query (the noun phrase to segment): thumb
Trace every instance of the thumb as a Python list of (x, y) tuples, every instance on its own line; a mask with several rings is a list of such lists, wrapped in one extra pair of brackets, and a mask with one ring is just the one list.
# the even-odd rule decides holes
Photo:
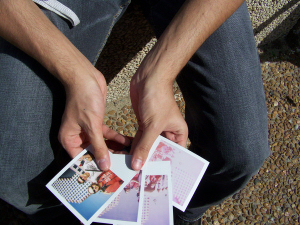
[(92, 152), (95, 158), (95, 160), (100, 170), (105, 171), (109, 170), (110, 166), (110, 159), (108, 151), (108, 149), (103, 138), (102, 130), (100, 128), (89, 133), (88, 134), (93, 150), (93, 152)]
[(148, 156), (148, 154), (153, 144), (159, 135), (160, 133), (158, 130), (148, 127), (143, 131), (139, 129), (133, 141), (131, 152), (133, 155), (131, 165), (134, 170), (140, 170), (144, 164)]

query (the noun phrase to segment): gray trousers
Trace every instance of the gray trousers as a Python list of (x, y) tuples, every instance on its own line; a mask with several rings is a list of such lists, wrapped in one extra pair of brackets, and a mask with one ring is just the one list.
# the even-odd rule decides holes
[[(178, 76), (177, 81), (182, 91), (186, 104), (186, 119), (189, 130), (189, 135), (192, 145), (191, 150), (210, 161), (208, 169), (185, 213), (176, 212), (183, 218), (190, 221), (197, 219), (212, 205), (218, 204), (245, 186), (249, 180), (259, 169), (269, 153), (267, 122), (267, 113), (260, 69), (260, 65), (246, 4), (244, 3), (224, 24), (205, 41)], [(2, 128), (0, 132), (1, 155), (0, 160), (0, 177), (2, 181), (0, 188), (0, 198), (28, 214), (34, 222), (45, 224), (45, 219), (58, 224), (71, 223), (73, 217), (44, 186), (60, 170), (69, 159), (56, 139), (65, 102), (65, 94), (62, 85), (37, 62), (4, 40), (0, 38), (0, 98), (1, 102), (0, 113), (0, 123)], [(113, 26), (125, 10), (131, 0), (118, 0), (80, 1), (64, 0), (60, 1), (73, 10), (81, 20), (80, 24), (73, 28), (63, 19), (48, 10), (41, 9), (49, 18), (93, 64), (96, 61), (108, 37)], [(158, 38), (184, 1), (153, 1), (143, 1), (146, 16), (152, 24)]]

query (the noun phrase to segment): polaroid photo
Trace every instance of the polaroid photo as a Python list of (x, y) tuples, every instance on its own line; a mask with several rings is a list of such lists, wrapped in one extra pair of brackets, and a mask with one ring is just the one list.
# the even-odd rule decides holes
[(136, 171), (132, 170), (130, 164), (131, 160), (131, 156), (127, 155), (115, 155), (110, 153), (111, 165), (111, 169), (105, 172), (98, 169), (90, 150), (91, 146), (84, 150), (61, 170), (46, 186), (83, 224), (91, 224), (95, 219), (125, 187), (128, 182), (135, 176)]
[(156, 149), (149, 159), (149, 163), (157, 161), (170, 161), (171, 166), (173, 199), (173, 206), (174, 206), (184, 212), (188, 205), (202, 178), (209, 164), (209, 162), (199, 156), (177, 144), (161, 136), (159, 136), (157, 140), (159, 143), (156, 148)]
[(173, 216), (172, 195), (171, 172), (170, 162), (148, 162), (145, 169), (143, 170), (142, 179), (142, 186), (144, 190), (144, 195), (141, 225), (151, 225), (155, 224), (168, 225), (173, 225)]
[[(143, 196), (144, 190), (141, 186), (141, 182), (143, 167), (139, 173), (135, 174), (120, 193), (97, 217), (94, 222), (103, 223), (109, 223), (126, 225), (141, 224), (141, 217), (143, 202)], [(145, 163), (146, 166), (148, 161), (150, 157), (154, 152), (159, 143), (159, 140), (156, 140), (152, 146), (149, 152), (148, 157)], [(130, 159), (127, 163), (130, 165), (131, 155), (127, 158)]]
[(131, 225), (140, 224), (141, 220), (143, 197), (143, 189), (141, 189), (142, 170), (140, 170), (130, 181), (124, 188), (120, 193), (101, 213), (95, 220), (94, 222), (109, 223), (115, 223), (125, 225)]

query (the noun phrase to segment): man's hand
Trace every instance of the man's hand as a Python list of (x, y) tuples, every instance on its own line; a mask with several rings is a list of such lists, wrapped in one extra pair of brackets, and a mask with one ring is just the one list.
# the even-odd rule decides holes
[(60, 141), (71, 157), (75, 157), (84, 148), (91, 143), (94, 148), (93, 153), (100, 169), (107, 170), (110, 165), (108, 150), (103, 138), (115, 141), (121, 144), (130, 145), (130, 140), (126, 138), (102, 124), (104, 115), (106, 96), (106, 83), (103, 76), (89, 61), (51, 22), (32, 0), (7, 0), (5, 1), (0, 1), (0, 35), (5, 39), (16, 46), (43, 65), (47, 70), (61, 81), (65, 88), (67, 97), (66, 101), (66, 105), (59, 134)]
[(188, 135), (188, 130), (187, 125), (177, 106), (173, 93), (173, 82), (168, 81), (160, 78), (155, 69), (148, 71), (151, 76), (147, 76), (144, 65), (146, 65), (151, 56), (151, 52), (149, 54), (140, 67), (134, 76), (131, 81), (130, 94), (133, 107), (138, 120), (139, 128), (132, 145), (131, 152), (133, 154), (132, 163), (132, 168), (135, 170), (140, 170), (148, 155), (149, 150), (157, 137), (161, 134), (170, 140), (186, 148), (186, 143)]
[(162, 133), (167, 138), (185, 147), (188, 133), (187, 126), (180, 113), (173, 96), (172, 85), (177, 75), (200, 46), (242, 3), (245, 0), (218, 0), (214, 1), (206, 0), (186, 0), (167, 28), (165, 30), (153, 48), (145, 58), (137, 72), (132, 79), (130, 92), (133, 107), (138, 119), (139, 128), (132, 146), (131, 152), (133, 153), (132, 166), (135, 170), (139, 170), (145, 161), (151, 147), (158, 135)]
[(103, 138), (114, 141), (123, 145), (130, 145), (130, 140), (107, 127), (106, 125), (102, 124), (104, 116), (106, 97), (106, 82), (103, 76), (100, 72), (95, 70), (92, 77), (86, 76), (81, 80), (72, 83), (74, 85), (66, 85), (66, 93), (67, 97), (66, 101), (66, 105), (59, 134), (59, 139), (63, 146), (72, 158), (74, 157), (90, 144), (93, 146), (93, 154), (100, 169), (105, 171), (109, 169), (110, 165), (110, 161), (107, 147)]

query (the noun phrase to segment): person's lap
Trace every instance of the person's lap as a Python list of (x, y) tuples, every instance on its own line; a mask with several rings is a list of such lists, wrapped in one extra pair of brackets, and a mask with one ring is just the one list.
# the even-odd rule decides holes
[[(253, 37), (251, 24), (244, 5), (204, 43), (178, 77), (177, 81), (183, 93), (186, 103), (186, 118), (189, 128), (189, 137), (192, 143), (192, 150), (207, 159), (211, 163), (203, 180), (190, 205), (191, 209), (183, 216), (189, 219), (193, 219), (210, 205), (218, 203), (244, 186), (251, 177), (258, 169), (268, 154), (266, 109), (259, 62)], [(47, 166), (51, 168), (54, 157), (53, 151), (59, 148), (56, 138), (60, 120), (64, 107), (64, 91), (61, 85), (43, 68), (35, 61), (4, 41), (0, 38), (0, 74), (2, 82), (0, 86), (1, 110), (1, 123), (4, 127), (1, 132), (0, 138), (2, 146), (1, 155), (1, 173), (4, 179), (9, 181), (2, 189), (0, 197), (28, 214), (33, 213), (43, 204), (43, 197), (28, 206), (28, 189), (35, 188), (36, 180), (42, 180), (38, 186), (42, 187), (48, 180), (44, 177), (49, 177), (55, 174), (59, 166), (46, 176), (36, 178)], [(113, 7), (105, 1), (92, 1), (88, 4), (70, 7), (81, 19), (81, 23), (77, 26), (70, 29), (69, 24), (56, 15), (46, 10), (43, 11), (54, 23), (93, 64), (104, 45), (112, 27), (125, 9), (127, 1), (116, 1)], [(180, 2), (165, 5), (164, 0), (147, 7), (147, 17), (150, 18), (158, 35), (159, 36), (174, 14), (180, 6)], [(69, 7), (70, 1), (61, 1)], [(101, 14), (105, 19), (101, 20), (96, 19)], [(98, 7), (103, 10), (93, 10)], [(48, 198), (44, 201), (51, 202)], [(101, 12), (106, 13), (104, 17)]]
[[(2, 166), (0, 170), (2, 181), (0, 197), (7, 202), (29, 215), (34, 222), (41, 223), (49, 211), (47, 221), (51, 221), (51, 216), (55, 217), (62, 212), (67, 213), (52, 194), (47, 191), (45, 184), (64, 166), (60, 163), (62, 158), (70, 159), (57, 141), (57, 136), (61, 117), (64, 109), (65, 97), (63, 86), (36, 61), (4, 40), (0, 37), (0, 82), (1, 116), (0, 121), (2, 128), (0, 132), (1, 154), (0, 162)], [(78, 1), (76, 6), (73, 1), (62, 0), (61, 2), (73, 10), (81, 20), (80, 24), (72, 28), (68, 22), (54, 13), (42, 8), (41, 9), (47, 16), (91, 62), (94, 64), (106, 41), (112, 28), (129, 4), (128, 0), (102, 1)], [(59, 219), (60, 223), (71, 222), (67, 216), (66, 221)]]
[[(254, 39), (251, 23), (245, 2), (224, 24), (205, 41), (178, 76), (177, 82), (181, 89), (186, 104), (185, 117), (189, 130), (189, 138), (192, 144), (191, 150), (210, 161), (210, 165), (185, 213), (177, 212), (183, 218), (191, 221), (198, 218), (211, 206), (219, 203), (245, 186), (249, 180), (258, 170), (269, 154), (267, 118), (267, 113), (259, 59)], [(161, 34), (176, 11), (182, 3), (178, 1), (174, 4), (167, 1), (160, 1), (144, 8), (149, 9), (146, 14), (152, 23), (158, 37)]]

